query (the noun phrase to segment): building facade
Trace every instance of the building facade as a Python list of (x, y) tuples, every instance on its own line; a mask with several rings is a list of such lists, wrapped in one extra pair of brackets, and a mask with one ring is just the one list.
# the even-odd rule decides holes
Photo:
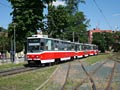
[(96, 29), (90, 30), (88, 32), (88, 43), (90, 43), (91, 45), (93, 38), (93, 33), (97, 33), (106, 32), (112, 33), (112, 30), (102, 30), (98, 28), (94, 28)]

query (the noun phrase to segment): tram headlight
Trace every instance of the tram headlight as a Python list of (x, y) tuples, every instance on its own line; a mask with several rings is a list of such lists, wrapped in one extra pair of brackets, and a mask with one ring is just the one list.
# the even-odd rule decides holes
[(39, 58), (39, 56), (36, 56), (36, 58)]
[(29, 58), (29, 56), (26, 57)]

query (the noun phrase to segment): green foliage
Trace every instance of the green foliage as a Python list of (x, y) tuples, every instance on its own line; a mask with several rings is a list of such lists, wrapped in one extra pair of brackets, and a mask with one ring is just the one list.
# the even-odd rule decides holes
[(106, 50), (110, 50), (110, 47), (112, 47), (114, 42), (114, 38), (112, 33), (104, 32), (103, 34), (105, 42), (105, 48)]
[[(75, 41), (86, 42), (87, 42), (86, 28), (88, 24), (88, 22), (85, 17), (83, 13), (84, 12), (78, 12), (78, 4), (81, 2), (86, 2), (83, 0), (63, 0), (66, 1), (67, 6), (60, 6), (56, 7), (52, 6), (52, 2), (57, 0), (7, 0), (11, 3), (13, 10), (11, 13), (13, 21), (9, 25), (8, 31), (8, 35), (13, 41), (13, 34), (15, 30), (16, 44), (17, 48), (17, 52), (21, 50), (22, 50), (23, 46), (24, 46), (23, 44), (25, 43), (26, 37), (31, 36), (31, 35), (36, 33), (36, 31), (40, 29), (41, 29), (45, 34), (47, 30), (47, 34), (51, 37), (56, 38), (68, 39), (70, 40), (73, 38), (68, 36), (74, 32), (75, 32)], [(48, 6), (47, 24), (48, 25), (44, 24), (43, 19), (47, 19), (43, 16), (43, 9), (45, 8), (45, 4), (49, 5)], [(68, 33), (69, 31), (70, 33), (70, 34)]]
[(115, 51), (119, 51), (120, 49), (119, 45), (120, 41), (119, 37), (120, 39), (120, 32), (114, 32), (112, 33), (105, 32), (101, 33), (93, 33), (93, 42), (91, 42), (98, 45), (100, 50), (102, 51), (100, 52), (105, 52), (105, 50), (110, 50), (114, 49)]
[(6, 31), (2, 31), (4, 32), (0, 32), (0, 52), (5, 53), (7, 50), (8, 45), (9, 46), (7, 35)]
[(114, 50), (114, 52), (120, 52), (120, 43), (114, 43), (113, 47), (112, 47)]
[(86, 42), (87, 42), (87, 36), (86, 38), (87, 34), (86, 28), (88, 25), (88, 19), (87, 21), (83, 13), (84, 12), (75, 12), (77, 13), (73, 15), (69, 15), (67, 10), (66, 7), (62, 6), (55, 7), (53, 6), (49, 6), (48, 22), (48, 30), (47, 28), (48, 34), (49, 36), (54, 38), (58, 38), (58, 37), (62, 39), (67, 39), (72, 41), (73, 37), (72, 36), (73, 31), (75, 34), (75, 38), (74, 36), (75, 41)]
[(2, 27), (0, 27), (0, 32), (7, 30)]
[[(72, 41), (73, 37), (72, 39), (72, 34), (74, 31), (75, 35), (75, 41), (86, 42), (87, 42), (87, 36), (86, 38), (87, 33), (86, 28), (88, 25), (88, 19), (87, 21), (83, 13), (84, 12), (78, 12), (77, 8), (79, 3), (82, 2), (84, 2), (84, 0), (64, 0), (62, 1), (66, 1), (67, 6), (66, 4), (66, 6), (61, 6), (55, 7), (49, 4), (48, 7), (48, 14), (47, 19), (48, 19), (47, 23), (48, 27), (47, 28), (48, 34), (49, 36), (54, 38), (58, 38), (58, 37), (62, 39), (68, 39)], [(74, 11), (74, 14), (72, 14), (73, 12), (68, 10), (72, 10), (75, 9), (77, 10)], [(74, 8), (72, 9), (70, 8)]]
[(120, 43), (120, 31), (115, 32), (113, 34), (114, 39), (115, 37), (115, 42), (118, 43)]
[[(13, 23), (9, 24), (8, 32), (8, 36), (12, 39), (13, 39), (13, 34), (15, 29), (15, 33), (16, 41), (17, 51), (19, 51), (23, 49), (23, 45), (26, 40), (26, 37), (31, 36), (31, 35), (36, 33), (37, 30), (43, 27), (42, 18), (43, 20), (43, 10), (45, 7), (43, 1), (39, 0), (7, 0), (11, 3), (13, 10), (11, 13), (12, 17), (12, 22)], [(46, 1), (48, 0), (43, 0)]]
[(104, 37), (102, 33), (93, 33), (93, 42), (91, 43), (98, 45), (99, 49), (101, 52), (105, 52), (105, 41)]
[(89, 38), (85, 36), (87, 36), (87, 32), (86, 28), (88, 25), (88, 19), (87, 21), (83, 13), (84, 12), (76, 12), (76, 14), (74, 15), (70, 15), (68, 18), (68, 27), (66, 29), (67, 33), (66, 31), (66, 38), (69, 38), (67, 39), (72, 40), (72, 36), (71, 38), (73, 31), (75, 35), (75, 41), (82, 42), (84, 43), (87, 42), (87, 38)]
[(49, 6), (49, 11), (50, 9), (48, 16), (48, 29), (49, 27), (48, 31), (48, 35), (51, 37), (56, 38), (61, 37), (62, 33), (62, 30), (63, 32), (67, 25), (67, 12), (64, 6), (60, 6), (56, 7), (52, 6), (50, 8)]
[(16, 36), (20, 38), (17, 39), (24, 40), (28, 35), (29, 37), (29, 33), (33, 32), (33, 33), (37, 32), (35, 31), (41, 28), (40, 27), (44, 24), (42, 24), (43, 14), (43, 8), (45, 7), (42, 1), (40, 0), (7, 0), (11, 3), (13, 10), (11, 14), (13, 17), (13, 22), (16, 23)]
[(62, 0), (66, 2), (66, 9), (68, 13), (68, 17), (67, 18), (68, 22), (67, 22), (65, 30), (63, 32), (63, 38), (68, 39), (72, 41), (73, 41), (73, 37), (74, 39), (74, 41), (83, 42), (87, 42), (87, 38), (86, 35), (87, 37), (87, 32), (86, 28), (88, 25), (89, 21), (86, 19), (84, 14), (82, 13), (84, 12), (80, 12), (79, 13), (78, 8), (79, 3), (85, 3), (85, 0)]
[(120, 31), (115, 32), (113, 34), (113, 38), (114, 36), (115, 41), (112, 48), (113, 48), (115, 52), (116, 52), (120, 51)]
[(62, 0), (66, 2), (67, 6), (68, 13), (71, 15), (72, 14), (74, 14), (79, 11), (78, 10), (79, 3), (85, 3), (85, 0)]
[(42, 0), (44, 3), (49, 5), (51, 2), (55, 1), (57, 0)]

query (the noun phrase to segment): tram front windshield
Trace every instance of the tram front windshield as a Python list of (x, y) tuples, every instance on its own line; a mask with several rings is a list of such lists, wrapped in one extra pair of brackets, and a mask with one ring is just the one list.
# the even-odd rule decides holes
[(28, 46), (27, 50), (28, 48), (27, 52), (33, 53), (36, 52), (40, 52), (41, 50), (40, 46), (41, 47), (40, 43), (40, 39), (38, 38), (34, 39), (28, 39), (28, 43), (27, 46), (28, 44), (27, 48)]

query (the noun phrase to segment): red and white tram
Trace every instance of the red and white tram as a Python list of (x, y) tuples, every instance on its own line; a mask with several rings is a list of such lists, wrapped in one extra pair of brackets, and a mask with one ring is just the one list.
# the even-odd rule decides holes
[(27, 59), (28, 63), (32, 63), (33, 62), (39, 64), (48, 63), (57, 62), (69, 60), (73, 59), (77, 57), (78, 58), (82, 57), (86, 57), (90, 55), (94, 55), (97, 54), (96, 51), (95, 47), (96, 45), (89, 44), (77, 43), (72, 42), (63, 40), (56, 39), (44, 37), (40, 35), (35, 35), (32, 37), (28, 37), (27, 40)]

